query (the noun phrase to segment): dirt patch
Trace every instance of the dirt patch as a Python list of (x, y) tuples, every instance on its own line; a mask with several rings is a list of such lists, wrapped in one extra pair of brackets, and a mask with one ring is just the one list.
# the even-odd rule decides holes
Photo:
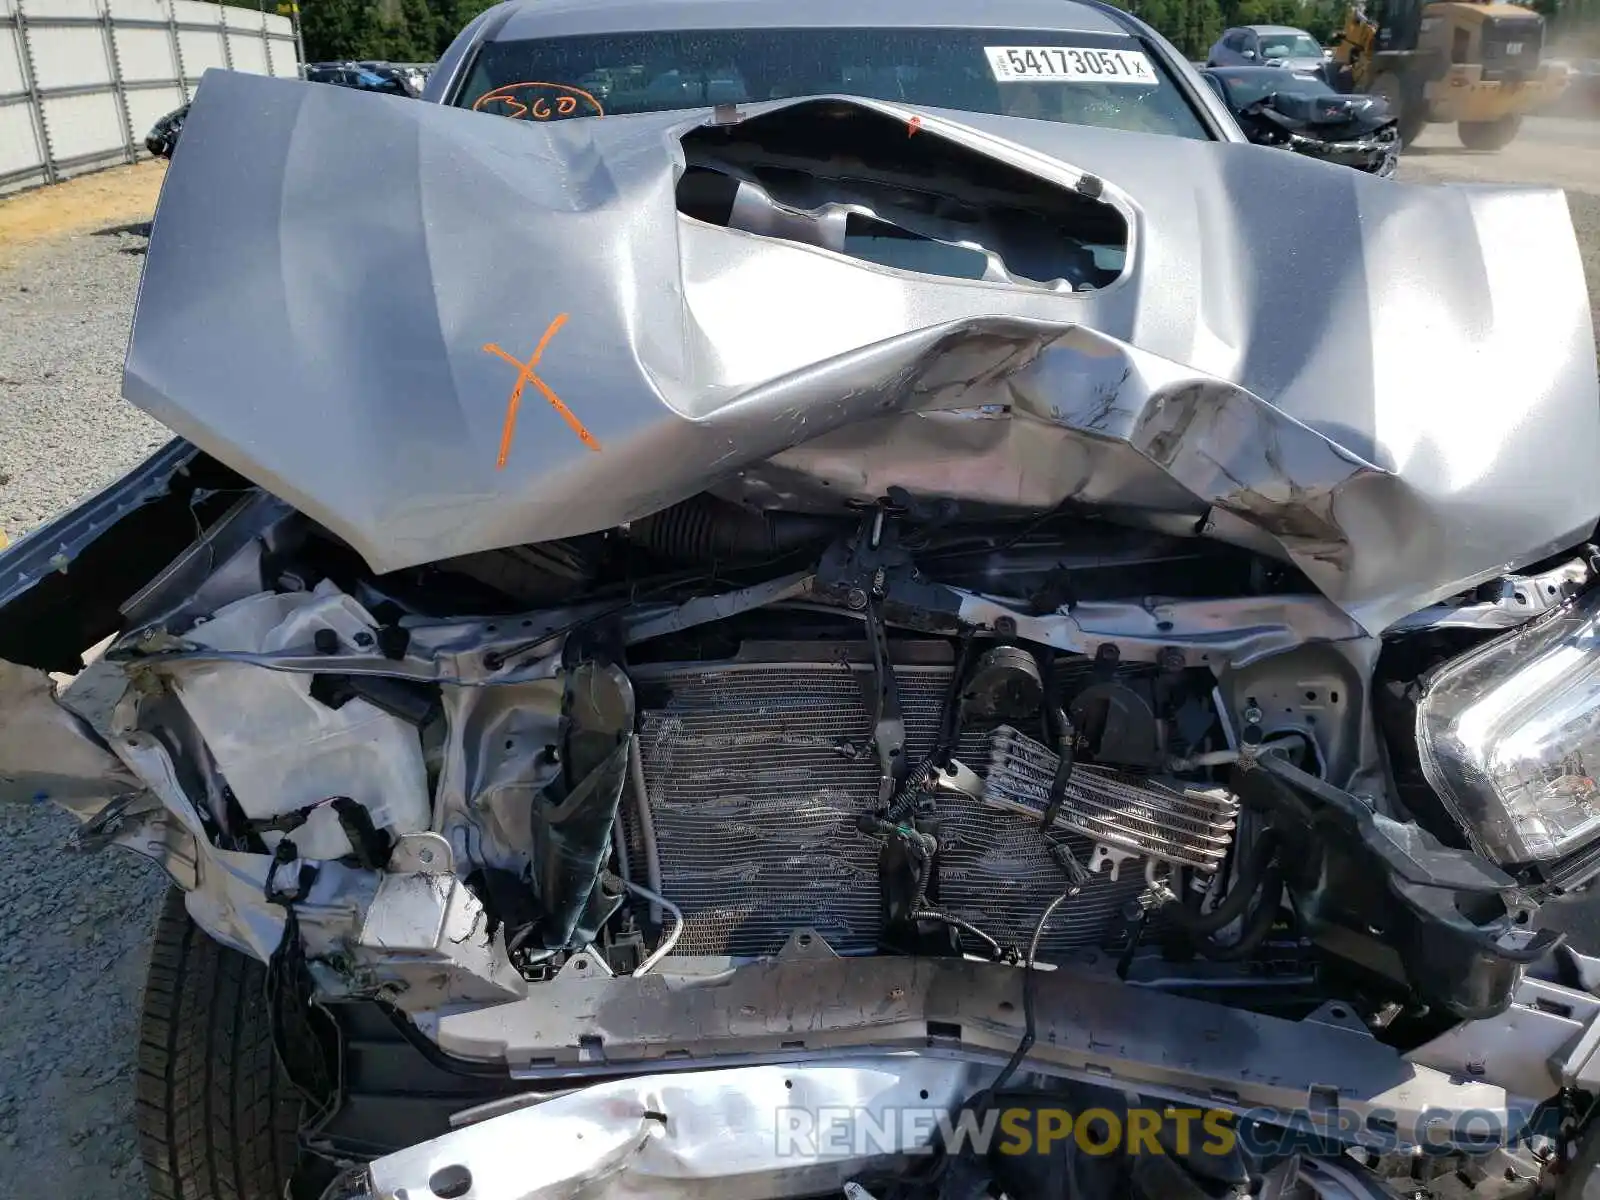
[(26, 247), (67, 235), (147, 222), (152, 218), (166, 167), (166, 161), (152, 159), (129, 166), (113, 168), (0, 199), (0, 262)]
[(1402, 154), (1401, 178), (1417, 181), (1431, 180), (1499, 184), (1536, 184), (1589, 192), (1600, 192), (1600, 121), (1541, 116), (1526, 118), (1516, 139), (1502, 151), (1490, 153), (1468, 151), (1460, 144), (1455, 126), (1442, 124), (1428, 125), (1417, 141)]

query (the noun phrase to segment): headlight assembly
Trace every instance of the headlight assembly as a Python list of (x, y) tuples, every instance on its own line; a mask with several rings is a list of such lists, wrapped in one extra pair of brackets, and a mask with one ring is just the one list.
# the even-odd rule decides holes
[(1502, 864), (1543, 862), (1569, 855), (1600, 834), (1600, 591), (1592, 591), (1569, 606), (1444, 664), (1425, 678), (1415, 720), (1422, 767), (1430, 784), (1464, 827), (1478, 851)]

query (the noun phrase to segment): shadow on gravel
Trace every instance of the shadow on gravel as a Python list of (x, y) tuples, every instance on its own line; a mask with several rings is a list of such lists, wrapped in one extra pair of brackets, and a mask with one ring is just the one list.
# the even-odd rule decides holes
[(95, 231), (93, 236), (111, 236), (129, 234), (149, 238), (153, 222), (145, 221), (133, 223), (111, 226)]
[[(107, 227), (93, 232), (94, 237), (132, 236), (148, 240), (153, 222), (145, 221)], [(120, 247), (120, 252), (129, 255), (144, 255), (148, 248), (147, 244)]]

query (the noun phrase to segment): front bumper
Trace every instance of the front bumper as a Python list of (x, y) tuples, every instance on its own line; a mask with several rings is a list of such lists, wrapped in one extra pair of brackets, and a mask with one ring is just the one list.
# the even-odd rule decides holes
[(1385, 177), (1393, 175), (1398, 161), (1399, 146), (1397, 137), (1374, 137), (1341, 141), (1326, 141), (1291, 133), (1287, 147), (1297, 153), (1336, 165), (1345, 166)]
[(1542, 981), (1526, 980), (1514, 1005), (1501, 1019), (1469, 1023), (1405, 1056), (1379, 1042), (1336, 1003), (1299, 1022), (1263, 1016), (1120, 983), (1105, 963), (1036, 973), (1037, 1039), (1023, 1069), (1062, 1085), (1041, 1102), (1059, 1107), (1024, 1114), (1003, 1096), (982, 1115), (967, 1107), (1021, 1038), (1023, 969), (951, 960), (834, 960), (814, 942), (804, 951), (795, 940), (778, 959), (706, 977), (611, 978), (567, 970), (527, 1000), (442, 1018), (436, 1031), (443, 1049), (493, 1058), (529, 1085), (559, 1090), (504, 1097), (452, 1117), (453, 1131), (376, 1159), (366, 1180), (375, 1197), (469, 1194), (476, 1200), (534, 1200), (562, 1196), (718, 1196), (732, 1199), (827, 1194), (867, 1169), (924, 1158), (940, 1147), (1010, 1154), (1043, 1153), (1046, 1128), (1071, 1141), (1074, 1119), (1116, 1091), (1138, 1094), (1118, 1113), (1119, 1149), (1137, 1155), (1133, 1112), (1160, 1125), (1192, 1112), (1197, 1143), (1204, 1120), (1215, 1152), (1233, 1148), (1262, 1160), (1354, 1142), (1381, 1153), (1425, 1147), (1502, 1145), (1537, 1121), (1535, 1099), (1563, 1086), (1592, 1089), (1599, 1078), (1600, 998)]

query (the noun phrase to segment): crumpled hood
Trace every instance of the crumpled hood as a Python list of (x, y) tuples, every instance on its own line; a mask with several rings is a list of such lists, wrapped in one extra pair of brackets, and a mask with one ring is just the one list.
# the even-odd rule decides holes
[[(671, 113), (535, 124), (343, 89), (215, 71), (207, 74), (162, 191), (128, 354), (123, 393), (137, 405), (347, 539), (377, 571), (615, 526), (707, 488), (760, 505), (817, 509), (901, 486), (989, 511), (1033, 511), (1073, 499), (1155, 525), (1201, 532), (1286, 557), (1369, 629), (1586, 536), (1600, 516), (1600, 415), (1587, 293), (1564, 197), (1556, 190), (1407, 186), (1266, 149), (862, 101), (839, 102), (1092, 194), (1091, 174), (1130, 224), (1124, 277), (1092, 293), (913, 274), (679, 215), (674, 201), (684, 135), (707, 115)], [(743, 107), (746, 119), (809, 103), (795, 101)]]

